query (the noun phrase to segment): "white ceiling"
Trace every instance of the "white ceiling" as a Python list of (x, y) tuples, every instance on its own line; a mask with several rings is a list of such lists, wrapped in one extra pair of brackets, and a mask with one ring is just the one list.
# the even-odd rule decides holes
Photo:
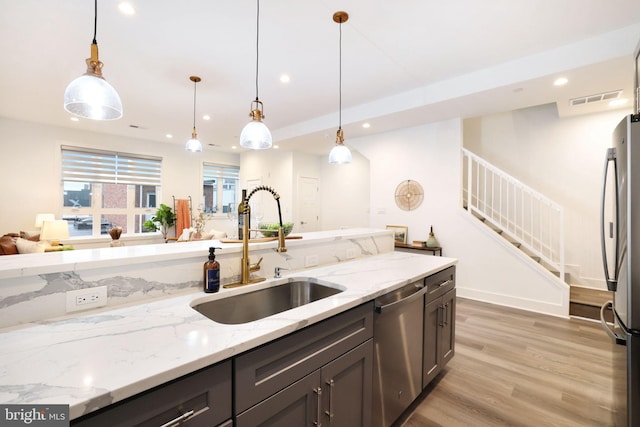
[[(632, 103), (633, 54), (640, 37), (640, 10), (636, 0), (436, 0), (263, 0), (260, 5), (259, 98), (264, 104), (265, 120), (280, 148), (327, 154), (333, 144), (338, 122), (339, 25), (332, 21), (333, 12), (344, 9), (351, 17), (343, 26), (342, 119), (347, 142), (362, 135), (455, 117), (466, 117), (556, 102), (560, 116), (584, 113), (611, 107), (605, 102), (579, 107), (568, 107), (571, 98), (618, 90)], [(97, 36), (104, 76), (119, 92), (124, 105), (124, 118), (111, 122), (72, 121), (61, 105), (66, 84), (85, 72), (93, 31), (93, 2), (89, 0), (0, 0), (0, 116), (183, 145), (191, 135), (193, 116), (193, 84), (188, 77), (195, 74), (203, 78), (197, 89), (197, 132), (206, 150), (230, 151), (248, 118), (251, 101), (255, 98), (256, 0), (130, 0), (137, 13), (127, 17), (118, 11), (119, 0), (99, 0)], [(560, 89), (551, 85), (556, 77), (569, 77), (569, 83)], [(283, 72), (292, 76), (288, 85), (278, 81)], [(364, 120), (372, 124), (368, 130), (361, 127)], [(201, 119), (203, 113), (212, 116), (208, 122)]]

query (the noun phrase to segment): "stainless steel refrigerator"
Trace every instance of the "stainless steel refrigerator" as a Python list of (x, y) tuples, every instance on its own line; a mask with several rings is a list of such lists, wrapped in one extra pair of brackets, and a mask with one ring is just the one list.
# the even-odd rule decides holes
[[(601, 237), (603, 265), (608, 289), (614, 292), (614, 299), (604, 304), (601, 310), (601, 323), (612, 339), (614, 369), (613, 382), (615, 426), (640, 426), (640, 114), (626, 116), (616, 128), (613, 134), (613, 146), (607, 150), (604, 172), (601, 213)], [(611, 307), (613, 313), (613, 326), (605, 322), (603, 313)]]

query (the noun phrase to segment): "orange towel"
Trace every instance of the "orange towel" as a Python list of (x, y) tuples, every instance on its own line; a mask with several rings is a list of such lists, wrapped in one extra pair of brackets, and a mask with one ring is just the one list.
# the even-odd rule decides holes
[(179, 238), (182, 234), (183, 230), (191, 227), (191, 221), (189, 205), (189, 199), (177, 199), (176, 216), (177, 216), (176, 223), (176, 237)]

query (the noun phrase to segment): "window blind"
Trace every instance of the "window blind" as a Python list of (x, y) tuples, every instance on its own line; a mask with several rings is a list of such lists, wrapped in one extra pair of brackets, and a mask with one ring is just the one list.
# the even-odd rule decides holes
[(239, 167), (235, 166), (223, 165), (207, 163), (203, 163), (203, 180), (205, 183), (210, 182), (216, 179), (232, 179), (239, 180)]
[(147, 157), (122, 153), (104, 151), (83, 149), (72, 147), (62, 147), (62, 181), (96, 182), (105, 183), (159, 186), (161, 182), (161, 158)]

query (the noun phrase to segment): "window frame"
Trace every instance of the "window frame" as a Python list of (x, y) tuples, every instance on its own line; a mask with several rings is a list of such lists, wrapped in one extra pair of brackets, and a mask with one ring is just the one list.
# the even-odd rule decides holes
[(208, 162), (202, 162), (202, 209), (205, 210), (206, 206), (205, 186), (210, 185), (205, 183), (212, 179), (216, 179), (216, 192), (217, 196), (216, 207), (216, 212), (208, 212), (207, 215), (211, 215), (215, 217), (224, 217), (228, 215), (228, 212), (224, 212), (224, 207), (223, 203), (224, 197), (224, 193), (225, 179), (231, 179), (235, 180), (234, 202), (232, 204), (230, 212), (235, 212), (240, 199), (241, 190), (240, 189), (240, 167), (236, 165), (232, 165)]
[[(161, 186), (162, 158), (112, 151), (66, 146), (61, 146), (61, 158), (62, 216), (66, 218), (80, 216), (92, 218), (91, 236), (73, 236), (73, 238), (98, 237), (106, 235), (102, 231), (102, 215), (126, 215), (126, 225), (127, 235), (143, 235), (152, 233), (143, 231), (141, 224), (153, 215), (158, 206), (136, 207), (136, 187), (154, 186), (156, 205), (161, 198)], [(87, 183), (91, 185), (91, 207), (81, 207), (65, 206), (65, 182), (74, 182)], [(126, 207), (120, 208), (102, 208), (103, 184), (117, 184), (126, 185)], [(140, 232), (136, 232), (136, 218), (140, 215)]]

